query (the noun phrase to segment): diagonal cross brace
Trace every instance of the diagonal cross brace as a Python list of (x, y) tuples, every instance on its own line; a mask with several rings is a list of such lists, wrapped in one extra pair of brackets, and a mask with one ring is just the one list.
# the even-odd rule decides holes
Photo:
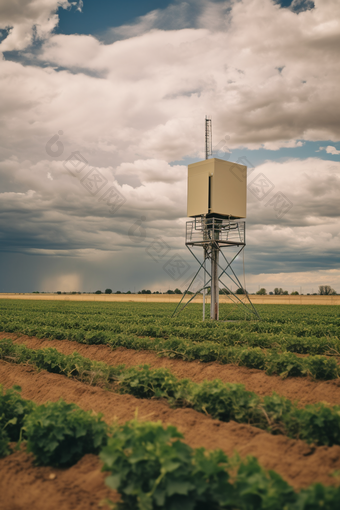
[[(181, 313), (190, 302), (203, 290), (208, 288), (211, 281), (211, 274), (204, 265), (206, 260), (211, 258), (211, 251), (206, 250), (206, 256), (202, 263), (188, 245), (187, 246), (189, 250), (200, 266), (192, 279), (188, 287), (185, 291), (172, 316), (173, 317), (177, 314)], [(224, 274), (236, 285), (242, 286), (242, 285), (231, 265), (232, 263), (245, 247), (243, 245), (229, 263), (221, 248), (215, 243), (218, 246), (219, 250), (227, 264), (227, 268), (223, 268), (219, 263), (217, 264), (221, 271), (219, 275), (218, 280), (225, 289), (229, 292), (228, 297), (236, 305), (237, 301), (245, 307), (247, 311), (255, 314), (259, 319), (260, 317), (257, 311), (253, 305), (247, 293), (246, 296), (252, 309), (250, 310), (248, 306), (220, 279)], [(202, 287), (181, 307), (182, 304), (185, 297), (188, 293), (191, 286), (197, 277), (202, 268), (206, 272), (209, 277), (208, 282)], [(230, 268), (235, 278), (235, 279), (226, 272)], [(236, 302), (233, 298), (237, 300)]]

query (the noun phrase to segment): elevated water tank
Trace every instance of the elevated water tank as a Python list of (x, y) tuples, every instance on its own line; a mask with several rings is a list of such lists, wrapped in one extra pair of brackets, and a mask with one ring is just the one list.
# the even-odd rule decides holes
[(216, 158), (209, 159), (188, 165), (188, 175), (187, 216), (194, 217), (201, 215), (227, 217), (234, 219), (246, 217), (247, 187), (247, 167), (239, 164), (226, 161)]

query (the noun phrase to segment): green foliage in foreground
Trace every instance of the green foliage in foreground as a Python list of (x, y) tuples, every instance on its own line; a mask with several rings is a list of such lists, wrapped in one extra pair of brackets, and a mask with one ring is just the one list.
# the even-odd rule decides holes
[(24, 420), (27, 414), (31, 412), (35, 407), (34, 403), (23, 399), (20, 395), (21, 389), (19, 386), (15, 386), (11, 389), (5, 389), (0, 383), (0, 458), (5, 456), (10, 453), (8, 446), (9, 442), (14, 442), (19, 441), (22, 428), (24, 424)]
[[(327, 487), (316, 484), (297, 493), (276, 472), (264, 470), (253, 456), (242, 461), (237, 455), (229, 459), (221, 450), (207, 451), (203, 448), (194, 449), (181, 441), (183, 437), (174, 426), (163, 427), (161, 423), (131, 421), (124, 424), (108, 427), (101, 421), (101, 417), (82, 410), (74, 404), (67, 404), (61, 401), (38, 406), (28, 401), (23, 401), (26, 410), (24, 431), (28, 438), (28, 449), (33, 452), (37, 463), (46, 465), (59, 466), (71, 465), (88, 452), (96, 453), (102, 448), (100, 456), (104, 464), (103, 470), (111, 472), (106, 481), (107, 485), (121, 493), (121, 502), (116, 506), (122, 510), (211, 510), (314, 510), (318, 509), (331, 510), (340, 507), (340, 488)], [(18, 389), (4, 391), (1, 387), (0, 406), (5, 399), (7, 394), (21, 400)], [(3, 429), (0, 427), (0, 448), (7, 449), (8, 435), (3, 444)]]
[(25, 436), (27, 440), (27, 451), (34, 453), (36, 464), (63, 467), (72, 465), (79, 461), (87, 453), (98, 454), (107, 441), (108, 426), (102, 420), (102, 415), (94, 415), (81, 409), (77, 405), (65, 403), (61, 398), (58, 402), (39, 406), (26, 416), (25, 423)]
[(242, 461), (237, 455), (229, 459), (221, 450), (207, 451), (203, 448), (194, 449), (181, 441), (182, 436), (172, 425), (164, 429), (161, 423), (139, 422), (134, 420), (123, 425), (114, 427), (112, 435), (100, 456), (104, 463), (103, 469), (112, 473), (105, 481), (109, 487), (118, 491), (122, 501), (115, 506), (121, 510), (207, 510), (225, 509), (230, 510), (315, 510), (319, 508), (333, 510), (340, 506), (340, 488), (327, 487), (317, 484), (303, 490), (297, 494), (275, 471), (265, 471), (253, 456)]
[(95, 415), (84, 411), (74, 404), (67, 404), (61, 399), (57, 402), (39, 406), (28, 400), (23, 399), (20, 395), (21, 388), (17, 386), (7, 390), (0, 384), (0, 457), (9, 454), (8, 441), (19, 442), (23, 439), (27, 441), (27, 450), (33, 453), (37, 464), (62, 467), (74, 464), (86, 453), (93, 453), (98, 454), (107, 441), (108, 426), (102, 419), (102, 415)]
[(225, 383), (219, 380), (195, 383), (187, 379), (179, 379), (167, 369), (151, 369), (147, 366), (126, 368), (122, 365), (114, 367), (101, 362), (93, 361), (75, 352), (71, 355), (65, 355), (52, 348), (32, 350), (23, 345), (16, 345), (10, 340), (0, 340), (0, 358), (19, 363), (30, 363), (39, 368), (79, 379), (84, 382), (95, 384), (133, 395), (138, 398), (165, 398), (173, 407), (189, 407), (225, 422), (233, 420), (239, 423), (247, 423), (274, 434), (284, 434), (290, 437), (319, 445), (327, 445), (340, 444), (340, 406), (330, 407), (323, 403), (308, 405), (304, 408), (299, 408), (288, 399), (276, 394), (262, 398), (252, 392), (245, 390), (244, 385)]
[(35, 405), (31, 402), (23, 399), (20, 395), (21, 388), (19, 386), (15, 386), (11, 389), (5, 390), (1, 384), (0, 387), (0, 457), (7, 453), (5, 443), (10, 441), (14, 442), (19, 440), (21, 428), (23, 427), (25, 416), (34, 409)]
[(116, 506), (121, 509), (133, 509), (148, 510), (157, 509), (172, 510), (179, 509), (198, 510), (226, 508), (278, 508), (294, 501), (296, 495), (291, 487), (273, 472), (266, 473), (253, 458), (246, 462), (239, 461), (236, 477), (233, 484), (229, 472), (236, 467), (221, 450), (208, 452), (204, 448), (194, 449), (181, 441), (182, 436), (172, 425), (164, 429), (160, 423), (141, 423), (133, 421), (115, 429), (112, 436), (100, 456), (104, 463), (104, 470), (108, 470), (112, 473), (106, 480), (107, 485), (121, 494), (122, 502)]

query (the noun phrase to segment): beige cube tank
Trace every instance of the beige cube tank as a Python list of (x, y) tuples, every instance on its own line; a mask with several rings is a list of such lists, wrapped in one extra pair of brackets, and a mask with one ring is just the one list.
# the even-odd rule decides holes
[(246, 217), (247, 189), (247, 167), (239, 164), (214, 158), (188, 165), (188, 173), (187, 216), (192, 217), (203, 215), (217, 215), (234, 219)]

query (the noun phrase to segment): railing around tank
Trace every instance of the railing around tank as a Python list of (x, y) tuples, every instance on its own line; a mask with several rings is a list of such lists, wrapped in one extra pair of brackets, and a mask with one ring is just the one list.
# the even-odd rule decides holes
[(239, 221), (213, 217), (209, 218), (203, 217), (198, 217), (186, 223), (186, 244), (202, 244), (200, 245), (208, 244), (214, 241), (218, 242), (220, 244), (243, 245), (245, 244), (245, 221)]

